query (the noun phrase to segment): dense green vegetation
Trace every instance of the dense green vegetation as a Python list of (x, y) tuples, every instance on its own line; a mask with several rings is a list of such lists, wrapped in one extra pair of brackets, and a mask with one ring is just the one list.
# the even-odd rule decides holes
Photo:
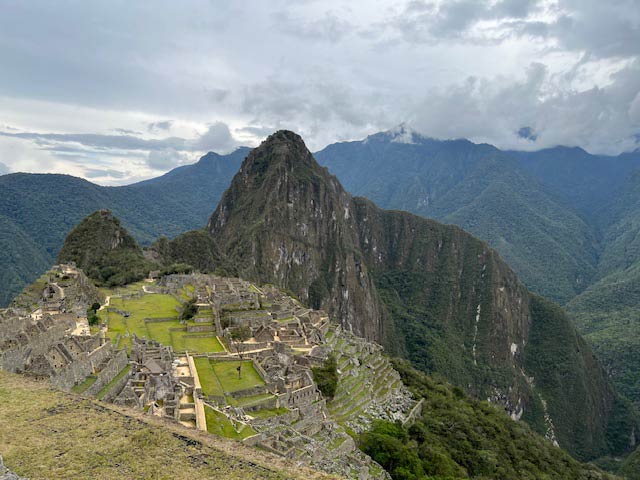
[(640, 480), (640, 446), (635, 452), (626, 458), (619, 471), (618, 474), (624, 476), (628, 480)]
[(99, 285), (108, 286), (124, 285), (135, 282), (147, 276), (151, 268), (151, 264), (145, 260), (142, 251), (136, 242), (120, 224), (119, 220), (113, 216), (111, 212), (106, 210), (100, 210), (90, 215), (71, 231), (67, 237), (58, 257), (58, 263), (74, 263)]
[(334, 397), (337, 387), (339, 378), (338, 378), (336, 357), (334, 355), (330, 355), (323, 366), (312, 368), (313, 378), (319, 389), (326, 398), (331, 399)]
[(640, 336), (638, 332), (640, 325), (640, 260), (627, 269), (609, 274), (570, 302), (567, 307), (578, 326), (599, 356), (612, 378), (618, 389), (636, 403), (640, 405)]
[(403, 210), (457, 225), (490, 243), (512, 267), (529, 288), (554, 300), (565, 302), (586, 287), (594, 273), (597, 259), (597, 237), (594, 228), (542, 181), (523, 168), (514, 157), (489, 145), (477, 145), (465, 140), (440, 141), (414, 135), (411, 143), (395, 142), (392, 134), (380, 133), (359, 141), (334, 144), (315, 154), (318, 161), (329, 168), (352, 194), (366, 196), (382, 208)]
[(224, 257), (220, 252), (213, 239), (205, 230), (194, 230), (182, 234), (171, 240), (161, 236), (149, 249), (157, 258), (158, 262), (165, 266), (165, 269), (175, 268), (180, 265), (188, 265), (201, 273), (217, 273), (226, 276), (234, 275), (235, 268)]
[(382, 422), (375, 423), (371, 430), (363, 434), (360, 439), (360, 447), (390, 472), (394, 480), (475, 478), (480, 479), (586, 479), (595, 478), (597, 468), (578, 463), (567, 454), (531, 430), (525, 423), (512, 421), (504, 412), (487, 402), (470, 399), (459, 389), (418, 372), (405, 361), (395, 360), (393, 365), (401, 374), (403, 381), (418, 398), (424, 398), (422, 412), (411, 426)]
[[(628, 401), (616, 394), (607, 382), (601, 367), (592, 356), (583, 354), (589, 347), (577, 332), (574, 326), (566, 320), (567, 315), (560, 307), (540, 297), (534, 295), (531, 300), (532, 326), (525, 358), (525, 370), (534, 377), (538, 394), (544, 398), (555, 424), (560, 445), (571, 445), (569, 451), (579, 458), (594, 458), (613, 451), (623, 455), (630, 448), (628, 435), (629, 431), (638, 431), (638, 415)], [(593, 390), (605, 391), (603, 404), (581, 404), (571, 400)], [(609, 417), (608, 422), (597, 424), (600, 431), (593, 433), (592, 423), (594, 418), (602, 418)], [(576, 348), (565, 348), (570, 341)], [(525, 419), (531, 418), (525, 412)]]

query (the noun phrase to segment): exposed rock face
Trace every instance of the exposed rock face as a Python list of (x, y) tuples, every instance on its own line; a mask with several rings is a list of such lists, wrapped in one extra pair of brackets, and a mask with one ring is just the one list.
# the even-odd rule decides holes
[(264, 283), (273, 283), (291, 290), (304, 302), (315, 308), (327, 309), (348, 328), (370, 340), (380, 340), (383, 331), (382, 316), (373, 284), (359, 250), (359, 233), (353, 217), (353, 200), (336, 179), (317, 164), (299, 136), (291, 132), (281, 131), (273, 135), (259, 148), (252, 151), (233, 180), (209, 222), (208, 227), (221, 250), (227, 254), (241, 276), (258, 279)]
[[(219, 247), (243, 277), (289, 289), (312, 307), (325, 309), (348, 330), (382, 344), (426, 372), (436, 372), (478, 396), (503, 405), (515, 420), (523, 417), (540, 432), (545, 433), (580, 458), (591, 458), (611, 451), (612, 436), (631, 435), (637, 421), (617, 403), (615, 394), (593, 355), (560, 309), (554, 310), (542, 299), (536, 300), (536, 308), (532, 308), (532, 296), (495, 251), (463, 230), (403, 212), (381, 210), (368, 200), (351, 197), (328, 171), (317, 164), (299, 136), (283, 130), (274, 134), (248, 156), (208, 223), (208, 228)], [(623, 415), (622, 428), (612, 427), (611, 416)]]

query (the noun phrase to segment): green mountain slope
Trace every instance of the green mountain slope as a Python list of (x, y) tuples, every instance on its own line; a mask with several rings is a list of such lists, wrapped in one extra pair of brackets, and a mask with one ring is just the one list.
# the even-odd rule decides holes
[(47, 269), (53, 262), (50, 256), (39, 247), (25, 231), (8, 218), (0, 215), (0, 252), (4, 252), (0, 257), (0, 305), (8, 304), (23, 287)]
[(489, 145), (477, 145), (464, 140), (439, 141), (414, 135), (409, 143), (399, 141), (396, 133), (370, 135), (365, 141), (334, 144), (317, 153), (318, 162), (329, 167), (353, 194), (366, 196), (384, 208), (399, 209), (458, 225), (491, 244), (516, 271), (530, 289), (564, 303), (584, 289), (594, 274), (597, 260), (597, 240), (593, 230), (578, 214), (520, 166), (517, 160)]
[(151, 265), (145, 259), (142, 251), (138, 244), (120, 224), (119, 220), (114, 217), (109, 210), (100, 210), (90, 215), (81, 222), (69, 233), (58, 256), (58, 263), (73, 263), (100, 285), (111, 286), (122, 285), (140, 280), (148, 275)]
[(382, 422), (361, 436), (360, 447), (389, 470), (394, 479), (419, 478), (485, 478), (536, 479), (547, 478), (568, 479), (584, 479), (609, 478), (592, 466), (580, 464), (534, 432), (524, 422), (514, 422), (494, 406), (487, 403), (469, 399), (461, 390), (435, 380), (413, 369), (404, 361), (396, 360), (393, 365), (400, 373), (403, 381), (418, 398), (424, 398), (421, 413), (413, 424), (408, 427)]
[(628, 480), (640, 480), (640, 446), (636, 451), (629, 456), (627, 458), (624, 462), (619, 471), (618, 474), (622, 476)]
[(403, 212), (381, 210), (366, 199), (350, 197), (335, 178), (317, 164), (298, 135), (283, 130), (272, 135), (248, 156), (207, 225), (218, 247), (243, 277), (287, 288), (314, 307), (326, 308), (343, 326), (364, 337), (381, 342), (393, 352), (401, 354), (426, 373), (438, 373), (478, 397), (489, 398), (502, 405), (515, 417), (525, 416), (535, 429), (558, 439), (561, 445), (580, 458), (592, 458), (612, 452), (624, 453), (637, 421), (632, 414), (624, 409), (600, 366), (563, 311), (531, 296), (499, 255), (484, 243), (460, 229)]

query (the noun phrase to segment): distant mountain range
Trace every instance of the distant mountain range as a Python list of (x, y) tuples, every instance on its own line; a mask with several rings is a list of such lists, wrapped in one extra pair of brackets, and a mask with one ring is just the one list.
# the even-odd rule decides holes
[[(590, 154), (579, 148), (558, 147), (534, 152), (502, 151), (492, 146), (461, 140), (444, 141), (426, 138), (403, 128), (368, 136), (365, 140), (332, 144), (314, 155), (320, 164), (327, 166), (351, 194), (368, 197), (382, 208), (404, 210), (459, 226), (491, 244), (531, 290), (566, 305), (602, 359), (620, 389), (639, 403), (640, 340), (635, 332), (640, 321), (640, 177), (640, 151), (612, 157)], [(173, 237), (188, 230), (202, 227), (250, 150), (244, 147), (228, 155), (206, 154), (197, 164), (180, 167), (158, 178), (123, 187), (101, 187), (80, 179), (63, 175), (10, 174), (0, 177), (0, 304), (7, 304), (20, 289), (52, 265), (66, 235), (85, 215), (102, 208), (109, 208), (140, 243), (149, 244), (160, 235)], [(196, 233), (182, 239), (187, 245)]]

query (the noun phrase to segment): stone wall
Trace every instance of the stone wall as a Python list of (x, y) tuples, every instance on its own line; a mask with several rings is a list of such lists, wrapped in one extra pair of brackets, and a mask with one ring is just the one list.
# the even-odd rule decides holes
[(112, 355), (113, 350), (110, 343), (106, 343), (88, 354), (84, 354), (70, 363), (51, 377), (51, 381), (56, 387), (67, 390), (84, 381), (88, 375), (90, 375)]
[(97, 380), (84, 392), (88, 395), (95, 396), (103, 387), (107, 385), (125, 368), (128, 363), (128, 358), (125, 350), (119, 350), (107, 363), (101, 371), (97, 375)]
[[(62, 341), (68, 329), (72, 327), (71, 323), (67, 321), (58, 322), (54, 322), (44, 331), (38, 328), (34, 329), (32, 327), (36, 325), (30, 318), (23, 318), (18, 321), (12, 320), (6, 324), (2, 323), (2, 327), (19, 328), (10, 337), (5, 330), (5, 338), (0, 349), (4, 348), (6, 350), (0, 352), (0, 367), (10, 372), (18, 372), (23, 371), (28, 361), (45, 354), (50, 350), (52, 346)], [(31, 330), (30, 334), (25, 332), (25, 330)], [(41, 325), (46, 324), (40, 321)]]
[(129, 380), (131, 376), (131, 374), (125, 375), (117, 382), (112, 387), (105, 395), (102, 400), (106, 402), (113, 402), (123, 389)]

